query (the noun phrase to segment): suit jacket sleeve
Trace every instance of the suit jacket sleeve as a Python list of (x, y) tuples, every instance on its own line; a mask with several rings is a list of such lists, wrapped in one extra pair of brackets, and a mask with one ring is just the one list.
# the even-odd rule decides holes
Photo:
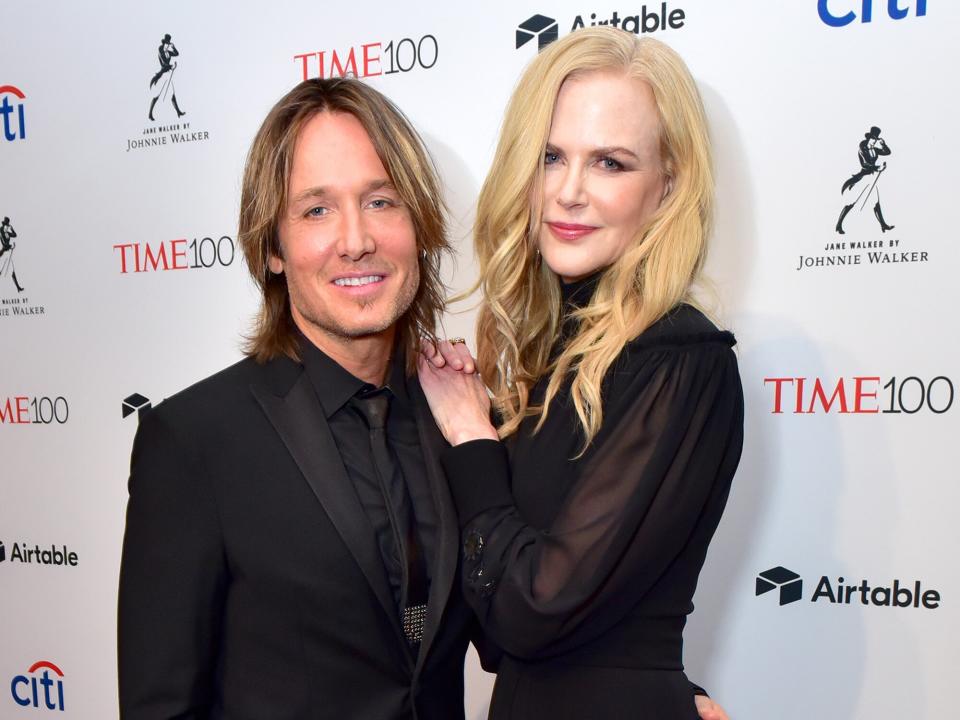
[(120, 712), (122, 720), (198, 719), (207, 717), (214, 697), (218, 643), (227, 579), (225, 556), (213, 493), (200, 454), (162, 405), (143, 416), (133, 446), (126, 525), (121, 564), (118, 609), (118, 656)]

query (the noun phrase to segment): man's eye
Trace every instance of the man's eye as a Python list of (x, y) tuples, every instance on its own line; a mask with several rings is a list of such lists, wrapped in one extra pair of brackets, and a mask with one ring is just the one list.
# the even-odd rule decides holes
[(392, 202), (390, 200), (383, 198), (373, 199), (369, 204), (369, 206), (374, 209), (382, 209), (391, 206)]
[(313, 217), (319, 217), (324, 215), (328, 212), (327, 208), (320, 206), (314, 207), (307, 211), (306, 215)]

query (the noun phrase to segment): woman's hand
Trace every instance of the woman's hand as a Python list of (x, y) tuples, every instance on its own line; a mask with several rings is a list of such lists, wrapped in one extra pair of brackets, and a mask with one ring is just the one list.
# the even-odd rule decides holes
[(490, 402), (488, 394), (478, 375), (474, 372), (476, 365), (464, 343), (451, 344), (447, 341), (441, 342), (439, 348), (424, 340), (418, 360), (418, 376), (436, 423), (447, 441), (453, 446), (476, 439), (498, 439), (497, 433), (490, 422)]
[(723, 708), (708, 697), (703, 695), (694, 695), (695, 703), (701, 720), (730, 720)]
[(436, 344), (426, 340), (421, 340), (421, 353), (438, 369), (449, 365), (456, 370), (461, 370), (468, 374), (476, 373), (476, 364), (464, 340), (458, 338), (454, 341), (444, 340)]

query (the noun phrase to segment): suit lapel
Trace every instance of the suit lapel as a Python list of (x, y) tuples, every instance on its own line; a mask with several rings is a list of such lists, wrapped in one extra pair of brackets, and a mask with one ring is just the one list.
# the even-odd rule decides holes
[(423, 456), (439, 519), (438, 545), (428, 601), (428, 613), (417, 663), (422, 665), (438, 630), (457, 573), (460, 539), (459, 526), (452, 499), (439, 459), (447, 444), (437, 427), (419, 383), (415, 378), (411, 378), (407, 384), (416, 417)]
[(346, 472), (329, 426), (306, 372), (301, 373), (284, 397), (265, 387), (252, 385), (251, 391), (281, 438), (323, 508), (366, 577), (374, 593), (390, 618), (400, 640), (406, 644), (374, 532)]

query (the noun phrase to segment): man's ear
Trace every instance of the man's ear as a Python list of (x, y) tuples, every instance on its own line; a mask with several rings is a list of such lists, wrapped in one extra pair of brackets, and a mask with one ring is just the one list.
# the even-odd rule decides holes
[(280, 274), (284, 272), (283, 260), (279, 257), (271, 253), (269, 256), (267, 265), (270, 271), (275, 274)]

